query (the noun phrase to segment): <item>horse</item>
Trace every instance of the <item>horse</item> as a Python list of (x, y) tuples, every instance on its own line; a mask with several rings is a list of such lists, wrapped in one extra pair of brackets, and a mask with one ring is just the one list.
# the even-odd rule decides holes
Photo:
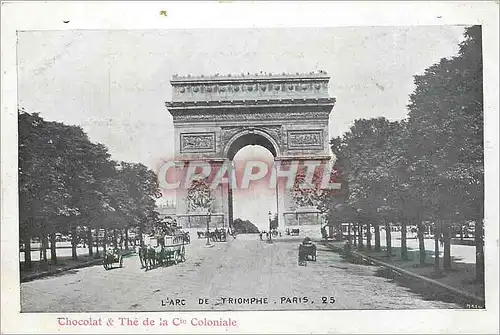
[(210, 233), (210, 238), (211, 238), (213, 242), (219, 242), (226, 241), (226, 232), (223, 230), (215, 229), (215, 231), (211, 232)]
[(220, 233), (218, 229), (216, 228), (212, 233), (211, 231), (211, 235), (212, 241), (214, 241), (215, 242), (220, 240)]
[(321, 234), (323, 239), (326, 240), (328, 239), (328, 235), (325, 227), (322, 227), (321, 230)]
[(164, 265), (165, 258), (165, 251), (163, 247), (162, 246), (158, 246), (154, 248), (155, 252), (155, 260), (157, 265)]
[(148, 268), (148, 266), (149, 265), (149, 268), (153, 268), (156, 264), (156, 253), (155, 249), (151, 246), (149, 246), (147, 250), (147, 262), (149, 262), (150, 263), (147, 265), (146, 266), (146, 271)]
[(141, 269), (144, 268), (148, 269), (147, 268), (148, 250), (147, 246), (143, 246), (139, 247), (139, 257), (141, 264)]

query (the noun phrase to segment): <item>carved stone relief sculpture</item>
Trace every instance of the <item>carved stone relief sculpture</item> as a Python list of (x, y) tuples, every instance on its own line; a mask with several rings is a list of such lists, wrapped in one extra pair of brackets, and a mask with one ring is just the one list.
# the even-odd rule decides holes
[(201, 133), (197, 134), (193, 133), (191, 134), (187, 134), (183, 133), (181, 136), (181, 152), (210, 152), (215, 151), (215, 133)]
[(322, 148), (323, 144), (323, 135), (322, 130), (315, 130), (311, 131), (288, 131), (288, 149), (309, 149)]
[(189, 213), (190, 212), (206, 212), (208, 213), (211, 209), (214, 199), (212, 193), (208, 184), (202, 178), (197, 180), (193, 180), (188, 190), (186, 200)]

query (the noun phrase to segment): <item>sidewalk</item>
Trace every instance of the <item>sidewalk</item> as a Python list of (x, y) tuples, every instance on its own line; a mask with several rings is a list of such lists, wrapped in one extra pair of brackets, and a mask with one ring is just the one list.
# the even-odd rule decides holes
[[(31, 269), (24, 268), (24, 262), (20, 262), (20, 281), (23, 282), (31, 281), (37, 279), (62, 273), (77, 269), (94, 265), (102, 264), (102, 257), (97, 258), (94, 256), (85, 255), (83, 256), (79, 256), (78, 260), (74, 260), (70, 257), (62, 257), (58, 258), (57, 264), (52, 264), (49, 259), (48, 264), (44, 264), (39, 261), (33, 261)], [(130, 255), (133, 251), (131, 250), (123, 254), (124, 257)]]
[[(367, 250), (365, 245), (364, 249), (360, 250), (353, 248), (352, 254), (388, 269), (395, 270), (398, 274), (416, 279), (425, 281), (433, 285), (438, 286), (476, 301), (484, 306), (484, 284), (475, 282), (475, 264), (459, 262), (460, 258), (456, 259), (452, 256), (452, 269), (447, 272), (441, 271), (436, 273), (434, 266), (434, 253), (426, 249), (426, 262), (420, 265), (418, 249), (408, 248), (408, 260), (402, 260), (400, 256), (400, 247), (392, 247), (392, 256), (389, 260), (385, 252), (385, 247), (382, 245), (382, 251)], [(326, 245), (339, 252), (343, 252), (344, 242), (330, 242)], [(440, 268), (442, 271), (442, 257), (441, 260)]]

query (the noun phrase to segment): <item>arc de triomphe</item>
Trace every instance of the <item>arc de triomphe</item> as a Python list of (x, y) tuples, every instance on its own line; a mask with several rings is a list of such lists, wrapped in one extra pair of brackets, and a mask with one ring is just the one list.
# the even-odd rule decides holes
[[(174, 76), (171, 81), (172, 89), (172, 101), (166, 103), (167, 108), (173, 117), (176, 160), (182, 162), (201, 160), (209, 163), (213, 166), (219, 166), (232, 160), (239, 150), (248, 145), (259, 145), (265, 147), (273, 154), (276, 166), (285, 166), (291, 161), (321, 161), (330, 160), (329, 137), (329, 117), (336, 100), (328, 95), (329, 76), (321, 71), (316, 73), (271, 75), (272, 74), (225, 76)], [(222, 185), (213, 191), (213, 202), (210, 209), (212, 213), (219, 213), (225, 224), (231, 224), (233, 219), (233, 206), (232, 191), (229, 185)], [(297, 208), (289, 193), (279, 186), (277, 192), (278, 221), (280, 226), (285, 222), (283, 213), (292, 211)], [(176, 196), (176, 211), (178, 215), (189, 214), (190, 210), (186, 200), (188, 190), (179, 187)]]

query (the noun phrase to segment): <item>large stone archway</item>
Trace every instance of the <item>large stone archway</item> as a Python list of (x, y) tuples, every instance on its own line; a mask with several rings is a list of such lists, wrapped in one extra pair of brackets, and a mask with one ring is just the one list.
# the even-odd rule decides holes
[[(259, 145), (269, 150), (274, 156), (276, 169), (280, 169), (291, 161), (324, 161), (330, 159), (329, 140), (329, 117), (336, 100), (328, 95), (329, 76), (323, 72), (306, 74), (260, 75), (180, 77), (176, 76), (171, 80), (172, 90), (172, 101), (165, 103), (173, 118), (176, 160), (187, 162), (201, 160), (209, 163), (215, 167), (228, 164), (239, 150), (248, 145)], [(219, 213), (225, 225), (232, 222), (232, 192), (228, 184), (213, 190), (213, 202), (209, 211)], [(297, 207), (286, 190), (278, 186), (277, 193), (278, 222), (281, 226), (284, 222), (283, 212), (292, 211)], [(176, 208), (177, 214), (182, 215), (190, 213), (186, 203), (187, 191), (181, 187), (177, 192)]]
[(231, 138), (227, 142), (223, 151), (223, 156), (232, 161), (237, 152), (246, 146), (251, 145), (258, 145), (263, 147), (269, 150), (275, 158), (280, 156), (280, 150), (279, 145), (273, 135), (267, 132), (266, 129), (262, 129), (253, 127), (249, 127), (246, 129), (244, 128), (239, 131)]

